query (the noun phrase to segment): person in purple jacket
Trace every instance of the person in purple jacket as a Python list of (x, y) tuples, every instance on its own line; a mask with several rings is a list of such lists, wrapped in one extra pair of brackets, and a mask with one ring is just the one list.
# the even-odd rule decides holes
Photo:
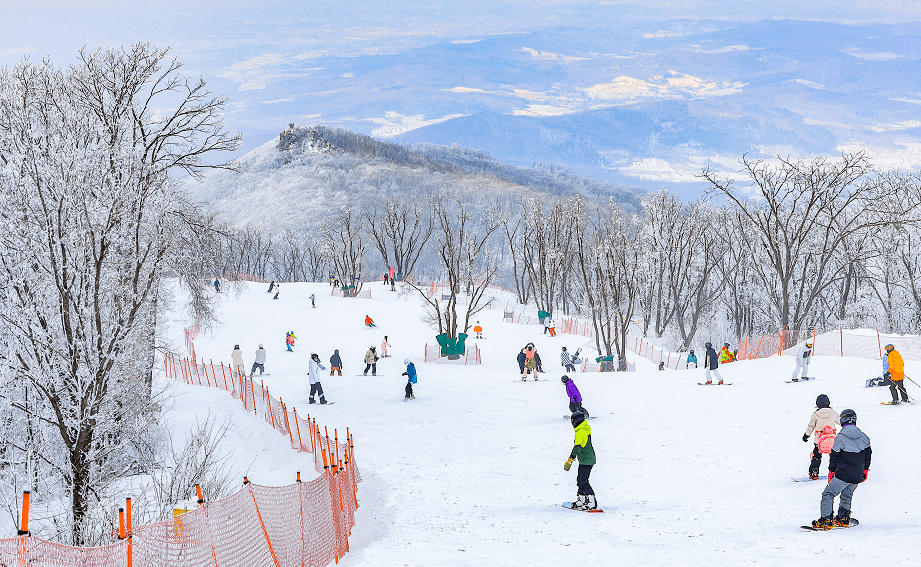
[(570, 412), (573, 413), (580, 411), (584, 412), (588, 417), (588, 413), (582, 405), (582, 397), (576, 385), (568, 376), (565, 375), (561, 377), (561, 381), (566, 385), (566, 391), (569, 398), (569, 404)]

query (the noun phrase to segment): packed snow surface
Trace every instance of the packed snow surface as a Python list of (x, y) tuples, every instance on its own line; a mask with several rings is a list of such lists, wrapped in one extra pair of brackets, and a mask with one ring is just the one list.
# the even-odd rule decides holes
[[(242, 295), (221, 294), (221, 323), (195, 340), (199, 357), (229, 362), (234, 344), (241, 344), (248, 369), (260, 341), (268, 351), (264, 380), (273, 395), (327, 427), (354, 433), (356, 458), (362, 474), (356, 523), (342, 565), (742, 565), (917, 565), (921, 558), (917, 537), (921, 530), (921, 453), (918, 449), (921, 407), (879, 405), (890, 398), (887, 388), (864, 388), (865, 379), (881, 375), (880, 360), (815, 356), (809, 370), (815, 381), (788, 384), (795, 360), (789, 356), (733, 363), (720, 369), (729, 386), (701, 386), (703, 370), (657, 371), (655, 364), (633, 355), (635, 374), (572, 374), (592, 415), (592, 438), (598, 461), (590, 478), (604, 515), (562, 509), (561, 503), (575, 499), (575, 470), (562, 470), (574, 442), (559, 362), (560, 347), (593, 349), (585, 337), (542, 335), (543, 327), (501, 323), (501, 310), (480, 313), (485, 339), (476, 342), (482, 350), (482, 367), (423, 364), (423, 344), (434, 344), (436, 332), (420, 321), (420, 300), (373, 282), (371, 300), (334, 298), (325, 284), (283, 284), (279, 300), (272, 301), (265, 284), (248, 284)], [(852, 513), (862, 524), (855, 529), (818, 533), (799, 529), (818, 517), (823, 481), (794, 483), (790, 477), (806, 477), (812, 443), (801, 442), (818, 394), (828, 394), (835, 410), (855, 409), (859, 427), (872, 439), (873, 459), (868, 481), (855, 490)], [(229, 445), (244, 462), (263, 455), (248, 475), (258, 484), (289, 484), (294, 470), (309, 471), (308, 457), (288, 449), (288, 440), (236, 407), (226, 393), (181, 385), (182, 412), (233, 413), (235, 434)], [(334, 349), (339, 349), (344, 364), (343, 377), (326, 375), (321, 383), (332, 406), (308, 405), (307, 367), (310, 354), (316, 351), (327, 368)], [(546, 371), (538, 382), (521, 383), (515, 357), (528, 341), (535, 341)], [(379, 349), (385, 334), (389, 337), (391, 357), (378, 361), (378, 376), (362, 376), (364, 354), (372, 344)], [(419, 377), (414, 400), (404, 403), (404, 357), (415, 362)], [(285, 332), (293, 330), (298, 338), (293, 354), (285, 351)], [(907, 375), (921, 377), (921, 363), (908, 361)], [(181, 344), (181, 324), (172, 325), (172, 340)], [(364, 315), (370, 315), (379, 327), (365, 328)], [(921, 396), (921, 388), (907, 382), (909, 393)], [(310, 308), (310, 293), (317, 294), (317, 308)]]

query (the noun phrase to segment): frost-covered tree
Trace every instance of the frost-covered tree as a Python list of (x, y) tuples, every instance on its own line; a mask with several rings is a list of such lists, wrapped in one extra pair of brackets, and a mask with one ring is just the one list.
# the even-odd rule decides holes
[[(0, 69), (0, 263), (0, 314), (3, 351), (0, 361), (0, 388), (11, 412), (20, 414), (42, 450), (37, 460), (43, 480), (35, 499), (67, 501), (66, 513), (55, 518), (56, 539), (77, 545), (99, 542), (106, 529), (95, 521), (116, 480), (149, 466), (156, 443), (156, 405), (149, 382), (154, 353), (157, 300), (164, 292), (164, 274), (178, 274), (193, 296), (192, 305), (208, 316), (201, 269), (207, 265), (211, 226), (170, 179), (174, 169), (195, 176), (207, 168), (231, 166), (204, 162), (204, 156), (214, 151), (236, 149), (240, 138), (225, 131), (220, 116), (225, 100), (211, 96), (202, 80), (185, 79), (167, 51), (142, 44), (123, 49), (81, 51), (76, 64), (65, 70), (46, 62)], [(21, 428), (2, 431), (25, 445), (25, 432)]]

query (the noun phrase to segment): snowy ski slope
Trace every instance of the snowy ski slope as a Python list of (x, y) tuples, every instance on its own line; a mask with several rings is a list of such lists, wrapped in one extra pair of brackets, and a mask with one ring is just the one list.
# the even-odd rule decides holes
[[(794, 364), (791, 356), (733, 363), (720, 369), (730, 387), (700, 387), (704, 371), (657, 371), (654, 364), (635, 356), (635, 374), (573, 374), (594, 419), (591, 423), (598, 462), (590, 478), (605, 514), (584, 514), (559, 507), (575, 496), (575, 471), (562, 471), (573, 442), (558, 352), (588, 344), (584, 337), (542, 335), (543, 327), (501, 323), (502, 311), (483, 311), (482, 367), (422, 364), (424, 343), (433, 343), (435, 332), (420, 321), (420, 301), (373, 282), (371, 300), (332, 298), (326, 284), (283, 284), (279, 301), (271, 301), (266, 284), (249, 284), (241, 297), (222, 296), (221, 323), (195, 340), (199, 357), (228, 362), (234, 344), (241, 344), (248, 369), (260, 341), (268, 351), (266, 385), (287, 403), (333, 429), (350, 427), (362, 476), (356, 524), (343, 565), (588, 565), (817, 565), (844, 561), (853, 566), (915, 564), (921, 561), (921, 501), (921, 405), (883, 406), (889, 389), (863, 387), (865, 379), (881, 374), (879, 360), (815, 356), (809, 372), (817, 381), (786, 385)], [(858, 529), (815, 534), (798, 528), (816, 517), (824, 482), (794, 483), (790, 476), (806, 476), (811, 445), (800, 441), (819, 393), (828, 394), (835, 409), (853, 408), (875, 451), (869, 478), (855, 493), (852, 514), (862, 522)], [(238, 408), (225, 393), (181, 384), (173, 417), (180, 420), (229, 415), (235, 424), (228, 442), (242, 471), (255, 458), (248, 476), (260, 484), (289, 484), (296, 470), (311, 471), (307, 457), (289, 450), (287, 440)], [(334, 349), (340, 349), (345, 375), (324, 378), (323, 386), (333, 406), (308, 405), (307, 363), (311, 352), (317, 352), (326, 368)], [(527, 341), (535, 341), (547, 372), (539, 382), (520, 383), (515, 356)], [(362, 376), (364, 352), (387, 334), (393, 356), (378, 362), (378, 377)], [(403, 403), (403, 358), (415, 361), (419, 376), (415, 400)], [(167, 331), (174, 343), (182, 345), (182, 321), (174, 321)], [(285, 332), (292, 329), (298, 337), (294, 353), (285, 353)], [(907, 373), (921, 383), (921, 362), (907, 362)], [(380, 327), (364, 328), (364, 315), (370, 315)], [(310, 308), (309, 294), (317, 294), (317, 309)], [(921, 396), (921, 389), (909, 383), (909, 394)]]

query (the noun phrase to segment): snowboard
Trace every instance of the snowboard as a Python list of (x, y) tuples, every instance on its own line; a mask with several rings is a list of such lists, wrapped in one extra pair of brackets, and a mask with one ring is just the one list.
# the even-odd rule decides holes
[(317, 402), (308, 405), (331, 405), (335, 404), (334, 400), (333, 402), (328, 402), (325, 404), (324, 404)]
[(831, 531), (837, 529), (842, 529), (854, 527), (858, 526), (859, 524), (858, 520), (851, 518), (849, 520), (849, 525), (845, 526), (835, 526), (831, 528), (827, 529), (823, 528), (817, 528), (810, 525), (804, 525), (800, 527), (807, 530), (821, 532), (824, 531)]
[(792, 480), (796, 482), (809, 482), (819, 480), (821, 477), (814, 479), (811, 478), (807, 476), (805, 477), (791, 477)]
[(870, 387), (887, 386), (886, 380), (882, 377), (875, 377), (877, 378), (866, 379), (865, 387), (869, 388)]
[[(566, 419), (571, 419), (571, 414), (569, 415), (564, 415), (563, 418)], [(596, 416), (590, 416), (585, 419), (587, 419), (591, 420), (592, 419), (596, 419)]]
[(601, 509), (587, 510), (581, 510), (575, 509), (575, 510), (570, 506), (572, 506), (572, 502), (563, 502), (562, 507), (572, 510), (577, 511), (592, 513), (601, 513), (605, 512)]
[(804, 378), (799, 378), (799, 379), (784, 381), (787, 383), (794, 383), (810, 381), (813, 381), (817, 378), (813, 377), (808, 377)]
[(703, 386), (712, 385), (732, 385), (732, 383), (725, 383), (721, 384), (717, 383), (713, 383), (709, 384), (705, 383), (698, 383), (698, 385), (705, 385)]
[(902, 401), (897, 404), (892, 403), (894, 402), (888, 401), (890, 402), (881, 402), (881, 405), (900, 405), (913, 403), (910, 401)]

